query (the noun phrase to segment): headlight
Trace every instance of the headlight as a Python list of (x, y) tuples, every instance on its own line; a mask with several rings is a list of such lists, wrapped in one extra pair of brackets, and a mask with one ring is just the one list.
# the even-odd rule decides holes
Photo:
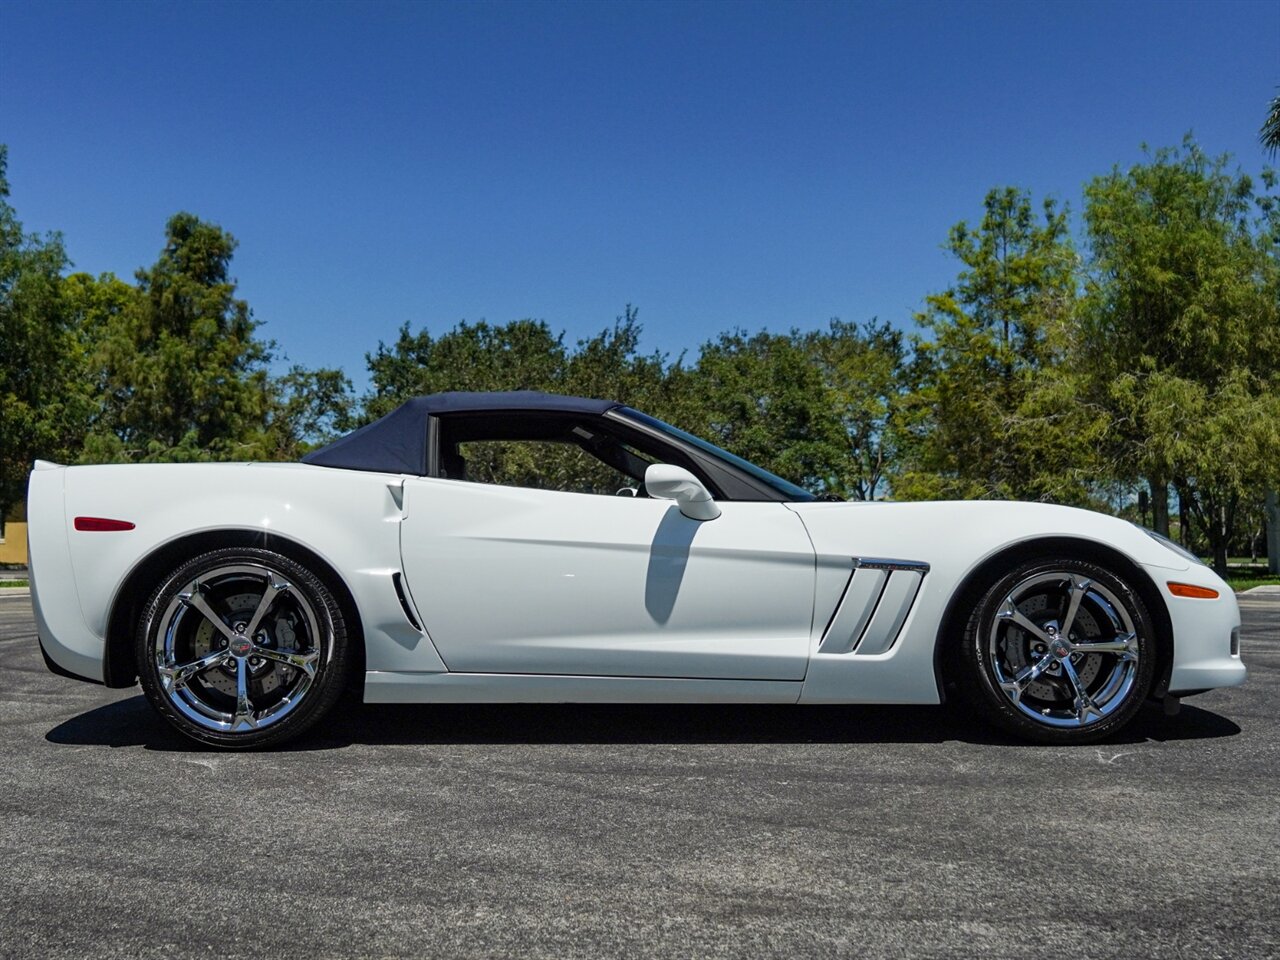
[(1202, 560), (1193, 553), (1171, 539), (1145, 527), (1138, 527), (1145, 533), (1169, 549), (1185, 559), (1202, 566), (1206, 566)]

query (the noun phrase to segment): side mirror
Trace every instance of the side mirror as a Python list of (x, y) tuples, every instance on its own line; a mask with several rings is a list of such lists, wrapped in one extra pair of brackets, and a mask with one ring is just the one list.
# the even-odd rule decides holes
[(649, 466), (644, 475), (645, 490), (650, 498), (675, 501), (683, 515), (699, 521), (713, 520), (721, 515), (721, 510), (706, 487), (689, 471), (674, 465), (657, 463)]

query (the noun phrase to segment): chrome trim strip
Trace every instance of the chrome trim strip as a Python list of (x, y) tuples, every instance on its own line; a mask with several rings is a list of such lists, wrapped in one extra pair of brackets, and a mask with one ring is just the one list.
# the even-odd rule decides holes
[(924, 575), (930, 570), (930, 566), (927, 562), (908, 560), (877, 558), (865, 558), (853, 557), (855, 568), (865, 567), (877, 569), (914, 571)]

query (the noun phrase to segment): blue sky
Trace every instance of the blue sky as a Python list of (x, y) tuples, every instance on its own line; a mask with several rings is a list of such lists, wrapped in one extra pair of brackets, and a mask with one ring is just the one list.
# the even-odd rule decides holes
[(628, 302), (638, 306), (648, 347), (678, 353), (729, 327), (805, 328), (877, 316), (906, 326), (927, 293), (946, 287), (956, 267), (939, 248), (951, 223), (978, 217), (986, 189), (1012, 183), (1078, 206), (1087, 178), (1141, 158), (1140, 144), (1173, 145), (1190, 129), (1211, 152), (1231, 151), (1250, 172), (1264, 164), (1256, 133), (1280, 80), (1280, 3), (559, 3), (515, 4), (10, 3), (0, 3), (0, 141), (9, 144), (12, 201), (29, 230), (61, 229), (77, 269), (125, 275), (155, 260), (168, 216), (183, 209), (222, 224), (241, 241), (233, 271), (257, 317), (295, 363), (341, 366), (363, 386), (363, 355), (405, 322), (440, 332), (460, 320), (540, 318), (576, 339), (608, 326)]

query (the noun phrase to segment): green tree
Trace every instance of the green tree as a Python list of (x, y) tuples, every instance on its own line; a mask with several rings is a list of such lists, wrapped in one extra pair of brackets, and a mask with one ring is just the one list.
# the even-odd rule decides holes
[[(93, 401), (85, 425), (85, 435), (102, 420), (106, 412), (125, 400), (122, 389), (119, 397), (115, 394), (108, 362), (109, 354), (105, 347), (120, 326), (126, 322), (125, 315), (136, 309), (137, 289), (108, 272), (96, 277), (84, 273), (74, 273), (64, 279), (61, 290), (64, 314), (70, 327), (74, 332), (81, 358), (80, 365), (85, 389)], [(72, 457), (73, 461), (82, 459), (84, 436)]]
[(613, 400), (630, 405), (658, 417), (679, 416), (680, 402), (670, 389), (667, 356), (658, 352), (643, 355), (640, 351), (641, 327), (636, 309), (628, 304), (623, 316), (617, 318), (614, 325), (589, 338), (581, 339), (569, 355), (562, 380), (557, 386), (558, 391), (571, 395)]
[(946, 248), (964, 265), (954, 287), (927, 298), (927, 309), (915, 317), (922, 331), (913, 338), (912, 388), (901, 422), (902, 460), (892, 480), (895, 495), (902, 498), (1012, 498), (1084, 502), (1096, 473), (1091, 452), (1097, 425), (1074, 401), (1061, 364), (1067, 354), (1077, 296), (1079, 259), (1069, 241), (1067, 215), (1051, 200), (1045, 201), (1038, 217), (1027, 192), (1006, 187), (987, 193), (982, 221), (975, 229), (963, 221), (951, 229)]
[(378, 418), (411, 397), (452, 390), (467, 391), (530, 390), (554, 391), (564, 378), (569, 359), (562, 334), (556, 335), (545, 322), (524, 319), (497, 326), (482, 321), (473, 324), (464, 321), (435, 339), (425, 328), (412, 335), (407, 324), (400, 329), (396, 342), (389, 346), (380, 342), (375, 352), (366, 356), (373, 390), (364, 400), (364, 421)]
[(0, 144), (0, 518), (25, 496), (26, 479), (34, 458), (67, 459), (78, 449), (91, 405), (89, 391), (81, 374), (82, 345), (64, 304), (61, 273), (68, 263), (60, 235), (27, 235), (8, 199), (7, 148)]
[(269, 404), (266, 427), (266, 458), (280, 461), (293, 460), (315, 447), (325, 444), (348, 430), (354, 425), (352, 387), (350, 379), (340, 370), (324, 368), (313, 370), (295, 364), (283, 376), (271, 379), (269, 387)]
[(777, 474), (816, 491), (839, 492), (848, 467), (848, 440), (842, 425), (840, 399), (825, 379), (804, 334), (794, 330), (787, 334), (730, 332), (703, 345), (695, 367), (674, 375), (675, 387), (688, 398), (680, 425)]
[(435, 338), (426, 328), (413, 335), (406, 324), (393, 344), (380, 343), (375, 352), (366, 355), (373, 390), (364, 398), (365, 422), (385, 414), (411, 397), (450, 390), (475, 391), (533, 390), (617, 400), (655, 412), (671, 404), (666, 387), (666, 356), (640, 353), (641, 328), (636, 310), (629, 305), (613, 326), (568, 348), (563, 333), (555, 333), (545, 322), (526, 319), (498, 325), (462, 322)]
[(827, 486), (830, 492), (848, 499), (873, 500), (881, 494), (897, 455), (897, 421), (903, 406), (906, 383), (906, 338), (902, 332), (876, 320), (858, 325), (834, 319), (827, 329), (808, 334), (805, 346), (821, 372), (845, 436), (845, 456)]
[(244, 300), (237, 298), (229, 269), (236, 242), (229, 232), (182, 212), (167, 222), (165, 247), (154, 267), (138, 271), (135, 295), (120, 308), (103, 317), (93, 353), (93, 366), (101, 379), (102, 405), (86, 443), (85, 459), (92, 461), (180, 461), (260, 458), (270, 453), (264, 430), (273, 398), (267, 369), (272, 345), (254, 336), (258, 326)]
[(1259, 137), (1261, 144), (1273, 153), (1280, 149), (1280, 95), (1276, 95), (1270, 102), (1267, 116), (1260, 130)]
[(1144, 163), (1097, 178), (1087, 187), (1085, 217), (1091, 252), (1091, 284), (1083, 317), (1079, 368), (1085, 373), (1086, 397), (1107, 410), (1112, 471), (1122, 479), (1145, 482), (1151, 492), (1157, 530), (1168, 531), (1168, 490), (1176, 489), (1184, 512), (1207, 537), (1218, 572), (1223, 572), (1240, 501), (1275, 479), (1280, 458), (1280, 271), (1265, 218), (1275, 198), (1255, 196), (1251, 178), (1228, 170), (1228, 157), (1210, 158), (1189, 138), (1180, 149), (1161, 149)]

